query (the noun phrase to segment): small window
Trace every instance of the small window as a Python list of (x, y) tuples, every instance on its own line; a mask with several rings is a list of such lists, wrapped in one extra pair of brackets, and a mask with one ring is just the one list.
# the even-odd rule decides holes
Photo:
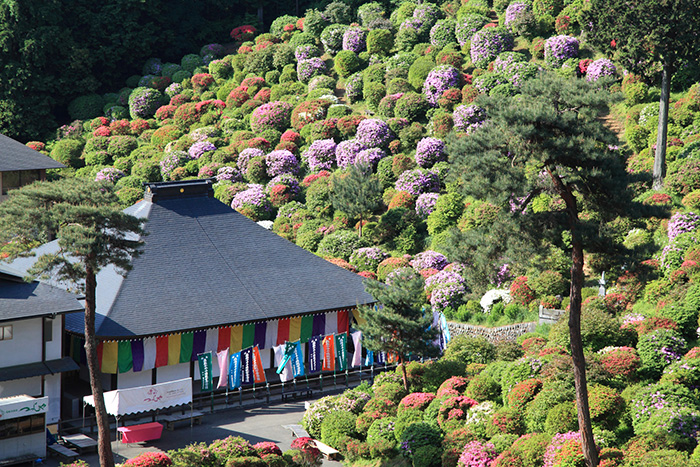
[(0, 340), (11, 340), (13, 337), (13, 326), (11, 325), (2, 325), (4, 326), (0, 326)]
[(43, 322), (44, 328), (44, 342), (51, 342), (53, 339), (53, 319), (45, 317)]

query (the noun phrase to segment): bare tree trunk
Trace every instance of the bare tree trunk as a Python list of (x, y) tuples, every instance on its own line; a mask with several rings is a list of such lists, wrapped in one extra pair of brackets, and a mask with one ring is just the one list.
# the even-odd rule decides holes
[(658, 131), (653, 169), (653, 189), (658, 191), (663, 188), (663, 183), (666, 171), (666, 152), (668, 128), (668, 118), (670, 94), (671, 66), (671, 61), (670, 57), (664, 57), (662, 73), (659, 115), (658, 127)]
[(405, 361), (403, 355), (399, 355), (399, 361), (402, 368), (402, 376), (404, 388), (408, 393), (409, 388), (408, 379), (406, 366), (407, 366)]
[(86, 273), (85, 328), (85, 347), (91, 388), (95, 407), (98, 432), (98, 454), (101, 467), (115, 467), (111, 445), (111, 438), (107, 411), (104, 403), (103, 390), (100, 378), (97, 351), (97, 341), (95, 331), (95, 307), (96, 279), (94, 270), (88, 267)]

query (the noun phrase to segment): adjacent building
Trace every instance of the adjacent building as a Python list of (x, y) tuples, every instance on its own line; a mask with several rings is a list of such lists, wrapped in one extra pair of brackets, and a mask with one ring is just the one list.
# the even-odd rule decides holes
[(27, 146), (4, 135), (0, 134), (0, 203), (5, 199), (9, 190), (26, 185), (38, 180), (46, 180), (46, 169), (66, 168), (64, 165), (39, 152), (32, 149)]

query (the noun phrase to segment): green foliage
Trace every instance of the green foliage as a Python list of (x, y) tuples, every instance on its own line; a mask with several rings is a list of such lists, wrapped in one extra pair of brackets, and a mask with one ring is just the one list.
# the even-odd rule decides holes
[(407, 427), (402, 434), (400, 442), (408, 448), (403, 451), (406, 456), (411, 457), (419, 448), (427, 446), (439, 446), (442, 440), (442, 436), (439, 429), (427, 423), (422, 422), (413, 424)]
[(371, 54), (375, 54), (381, 56), (387, 56), (392, 48), (394, 43), (394, 37), (390, 30), (384, 29), (374, 29), (369, 31), (366, 41), (367, 51)]
[[(607, 346), (618, 346), (630, 344), (630, 334), (625, 332), (621, 332), (619, 319), (612, 316), (606, 311), (598, 308), (590, 307), (585, 307), (581, 314), (581, 334), (584, 347), (592, 351), (597, 351)], [(549, 335), (550, 342), (568, 349), (570, 345), (569, 341), (568, 313), (565, 313), (552, 328)]]
[(334, 57), (334, 67), (337, 73), (342, 77), (347, 77), (356, 71), (357, 71), (360, 66), (360, 61), (356, 53), (350, 50), (342, 50)]
[(427, 226), (429, 235), (435, 235), (440, 233), (457, 224), (458, 220), (462, 214), (464, 209), (464, 202), (462, 196), (457, 193), (446, 193), (438, 198), (433, 211), (427, 218)]
[(435, 66), (434, 60), (429, 56), (423, 56), (425, 57), (420, 57), (413, 62), (409, 69), (408, 80), (411, 85), (415, 89), (422, 89), (423, 84), (429, 73)]
[(97, 94), (91, 94), (89, 95), (81, 96), (71, 101), (68, 107), (68, 112), (72, 120), (86, 120), (102, 115), (102, 108), (104, 104), (103, 98)]
[(545, 423), (545, 432), (551, 435), (559, 433), (566, 433), (570, 431), (576, 431), (578, 428), (578, 422), (577, 418), (576, 407), (573, 402), (563, 402), (552, 407), (547, 413)]
[(81, 158), (82, 151), (85, 144), (84, 141), (76, 139), (63, 139), (56, 142), (56, 143), (51, 151), (50, 156), (55, 160), (69, 167), (78, 168), (84, 165), (84, 162)]
[(495, 359), (496, 353), (495, 346), (482, 337), (470, 337), (465, 335), (461, 335), (453, 338), (449, 343), (443, 354), (443, 358), (447, 360), (453, 360), (462, 364), (464, 368), (471, 363), (478, 363), (485, 364), (489, 363)]
[(321, 423), (321, 441), (330, 446), (339, 446), (338, 442), (340, 438), (345, 436), (356, 437), (357, 435), (355, 428), (357, 417), (355, 414), (341, 410), (332, 412), (325, 417)]

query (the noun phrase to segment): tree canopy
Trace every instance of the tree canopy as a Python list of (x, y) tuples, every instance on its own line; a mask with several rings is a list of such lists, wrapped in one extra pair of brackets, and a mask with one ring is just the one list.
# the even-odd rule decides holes
[(380, 182), (367, 166), (353, 164), (348, 168), (346, 172), (338, 175), (333, 178), (331, 195), (331, 199), (334, 209), (345, 213), (352, 218), (359, 218), (360, 222), (359, 235), (362, 236), (362, 225), (364, 216), (378, 208), (381, 204), (381, 197), (382, 191)]

